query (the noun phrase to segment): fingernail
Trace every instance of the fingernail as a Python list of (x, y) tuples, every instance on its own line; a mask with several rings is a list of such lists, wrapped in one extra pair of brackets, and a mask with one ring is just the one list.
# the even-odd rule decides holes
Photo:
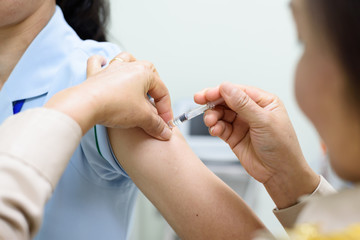
[(170, 139), (172, 135), (172, 131), (167, 127), (165, 127), (160, 135), (160, 137), (166, 140), (169, 140)]
[(210, 130), (210, 134), (213, 135), (213, 133), (214, 127), (211, 127)]
[(208, 115), (205, 115), (204, 118), (204, 120), (205, 126), (207, 121)]

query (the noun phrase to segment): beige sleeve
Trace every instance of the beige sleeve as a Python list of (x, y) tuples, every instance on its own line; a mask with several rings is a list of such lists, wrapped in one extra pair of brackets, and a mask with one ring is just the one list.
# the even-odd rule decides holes
[(64, 170), (69, 160), (80, 141), (82, 135), (80, 126), (68, 116), (53, 110), (42, 108), (37, 108), (23, 112), (9, 118), (0, 127), (0, 239), (29, 239), (34, 236), (41, 224), (44, 205), (51, 195), (52, 190), (56, 185)]
[(336, 192), (332, 186), (321, 176), (320, 177), (321, 179), (319, 184), (317, 188), (311, 195), (304, 197), (300, 198), (298, 203), (295, 205), (288, 208), (283, 209), (279, 210), (280, 209), (274, 209), (273, 211), (275, 215), (283, 226), (285, 228), (293, 228), (298, 217), (301, 212), (307, 204), (307, 200), (312, 197), (317, 196), (323, 196), (335, 193)]

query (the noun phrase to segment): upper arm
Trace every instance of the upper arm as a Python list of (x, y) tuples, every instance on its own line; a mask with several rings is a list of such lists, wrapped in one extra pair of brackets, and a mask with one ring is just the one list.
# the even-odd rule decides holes
[(182, 239), (221, 239), (238, 238), (245, 239), (250, 237), (250, 232), (263, 226), (239, 196), (208, 169), (192, 151), (176, 128), (170, 141), (160, 141), (150, 137), (140, 129), (109, 129), (108, 132), (114, 152), (121, 165), (139, 188), (159, 210)]

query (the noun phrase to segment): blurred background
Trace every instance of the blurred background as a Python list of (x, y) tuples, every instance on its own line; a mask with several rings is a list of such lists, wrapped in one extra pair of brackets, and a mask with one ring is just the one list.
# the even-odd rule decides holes
[[(109, 31), (111, 41), (119, 45), (125, 50), (130, 52), (139, 59), (149, 60), (154, 63), (163, 80), (168, 87), (171, 95), (175, 114), (181, 113), (192, 105), (193, 94), (201, 89), (217, 85), (224, 81), (255, 86), (276, 94), (284, 101), (296, 131), (305, 156), (312, 167), (318, 170), (323, 157), (319, 139), (315, 131), (298, 107), (294, 96), (293, 81), (297, 61), (302, 50), (298, 43), (295, 28), (289, 7), (289, 0), (180, 0), (110, 0), (111, 12), (111, 20)], [(273, 233), (284, 234), (283, 230), (272, 213), (274, 204), (262, 186), (254, 182), (243, 170), (238, 162), (225, 145), (206, 134), (206, 129), (196, 133), (193, 129), (202, 129), (201, 118), (183, 125), (181, 130), (198, 156), (219, 176), (242, 196), (255, 211)], [(137, 203), (130, 240), (149, 239), (161, 239), (168, 240), (177, 238), (155, 208), (140, 194)]]

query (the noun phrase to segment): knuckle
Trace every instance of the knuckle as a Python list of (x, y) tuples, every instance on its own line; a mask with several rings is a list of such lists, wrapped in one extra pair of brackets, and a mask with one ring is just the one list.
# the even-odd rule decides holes
[(155, 113), (152, 113), (149, 117), (147, 121), (147, 129), (153, 133), (154, 134), (160, 134), (163, 128), (163, 125), (161, 121), (160, 117), (157, 117), (153, 115), (151, 115)]
[(122, 59), (127, 62), (130, 62), (133, 57), (132, 54), (131, 54), (128, 52), (121, 52), (117, 57), (121, 58)]
[(240, 96), (238, 96), (235, 100), (234, 104), (235, 104), (236, 107), (237, 105), (238, 110), (241, 110), (247, 107), (250, 101), (250, 97), (247, 94), (243, 93), (245, 94), (240, 94)]
[(138, 69), (140, 75), (141, 73), (147, 79), (151, 79), (153, 77), (154, 71), (154, 65), (150, 62), (146, 61), (142, 61), (137, 65)]
[(145, 66), (143, 64), (139, 63), (135, 65), (134, 65), (136, 72), (136, 73), (141, 75), (146, 74), (147, 70)]
[(131, 54), (125, 51), (123, 53), (122, 51), (119, 55), (119, 56), (128, 57), (131, 55)]
[(153, 63), (149, 61), (144, 60), (146, 61), (142, 61), (143, 64), (147, 70), (152, 72), (153, 70), (154, 72), (155, 67)]
[(140, 61), (138, 65), (139, 67), (142, 71), (147, 71), (148, 69), (148, 67), (144, 61), (141, 61), (141, 63)]
[(273, 98), (275, 103), (279, 103), (282, 104), (282, 100), (276, 95), (273, 95)]
[(168, 100), (171, 102), (170, 95), (170, 93), (168, 89), (164, 83), (160, 80), (159, 79), (159, 84), (163, 89), (164, 97), (161, 99)]

